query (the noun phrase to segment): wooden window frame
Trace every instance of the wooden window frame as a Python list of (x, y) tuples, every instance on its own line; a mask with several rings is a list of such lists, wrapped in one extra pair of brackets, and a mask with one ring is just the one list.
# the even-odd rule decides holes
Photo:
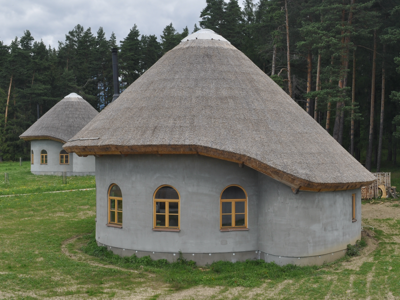
[(357, 222), (356, 215), (356, 194), (352, 194), (352, 220), (353, 224), (355, 222)]
[[(62, 154), (60, 153), (59, 161), (60, 165), (69, 165), (69, 156), (68, 152), (67, 154)], [(65, 163), (66, 159), (65, 161), (66, 156), (68, 159), (68, 163)], [(62, 162), (62, 158), (63, 160), (65, 162)]]
[[(223, 231), (248, 230), (248, 208), (247, 210), (248, 202), (248, 197), (247, 193), (245, 189), (239, 185), (229, 185), (223, 189), (220, 195), (220, 230)], [(233, 186), (234, 186), (238, 187), (243, 190), (244, 193), (246, 197), (245, 199), (222, 199), (222, 196), (226, 189)], [(236, 226), (233, 217), (236, 215), (235, 210), (235, 203), (237, 202), (244, 202), (245, 212), (244, 211), (245, 217), (245, 225), (241, 226)], [(223, 214), (222, 211), (222, 203), (225, 203), (223, 202), (228, 202), (232, 203), (232, 212), (230, 213)], [(224, 215), (231, 215), (231, 222), (232, 226), (222, 226), (222, 216)]]
[[(48, 163), (48, 158), (47, 154), (48, 156), (47, 152), (45, 149), (44, 151), (46, 151), (46, 154), (43, 154), (41, 152), (40, 157), (40, 164), (43, 165), (47, 165)], [(42, 152), (43, 150), (41, 151)]]
[[(111, 227), (115, 227), (122, 228), (123, 221), (122, 223), (118, 222), (118, 218), (117, 213), (119, 212), (118, 210), (118, 202), (119, 200), (122, 204), (122, 209), (120, 212), (122, 212), (122, 219), (123, 217), (123, 197), (120, 197), (110, 196), (110, 193), (113, 186), (117, 186), (120, 188), (117, 184), (111, 184), (108, 190), (107, 196), (108, 200), (107, 202), (108, 204), (107, 208), (108, 214), (108, 220), (107, 225)], [(111, 200), (115, 200), (115, 210), (112, 211), (111, 208)], [(114, 213), (116, 222), (111, 222), (111, 213)], [(122, 190), (121, 193), (122, 195)]]
[(34, 152), (35, 151), (31, 150), (31, 165), (35, 164), (34, 163)]
[[(179, 193), (177, 189), (171, 185), (166, 184), (161, 186), (156, 189), (153, 195), (153, 230), (156, 231), (180, 231), (181, 213), (181, 207), (180, 202), (181, 198)], [(178, 195), (178, 199), (157, 199), (155, 198), (158, 191), (164, 187), (170, 187), (174, 189), (176, 191)], [(169, 227), (169, 216), (172, 215), (178, 215), (178, 226)], [(165, 207), (165, 213), (156, 213), (156, 202), (165, 202), (166, 206)], [(178, 203), (178, 213), (176, 214), (170, 214), (169, 211), (169, 203)], [(165, 226), (156, 226), (157, 218), (156, 219), (157, 214), (161, 215), (165, 215)]]

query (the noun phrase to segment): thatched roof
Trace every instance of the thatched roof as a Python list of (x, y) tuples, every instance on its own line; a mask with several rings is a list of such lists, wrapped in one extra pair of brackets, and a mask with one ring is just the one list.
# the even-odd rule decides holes
[(19, 137), (24, 140), (47, 139), (51, 139), (64, 143), (74, 136), (77, 133), (95, 117), (99, 113), (89, 103), (76, 93), (71, 93), (55, 105)]
[(70, 141), (63, 146), (68, 152), (75, 152), (79, 155), (148, 154), (198, 154), (241, 163), (281, 181), (295, 189), (320, 191), (358, 188), (373, 181), (374, 177), (278, 86), (248, 58), (228, 42), (219, 40), (217, 35), (202, 39), (197, 31), (197, 39), (190, 35), (164, 56), (120, 95), (118, 99), (108, 106)]

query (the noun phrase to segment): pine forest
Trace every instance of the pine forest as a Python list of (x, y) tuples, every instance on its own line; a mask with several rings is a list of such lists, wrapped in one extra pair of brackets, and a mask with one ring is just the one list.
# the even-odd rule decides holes
[(27, 30), (8, 45), (0, 41), (0, 161), (29, 159), (30, 143), (19, 139), (19, 135), (65, 96), (72, 92), (78, 93), (95, 108), (100, 111), (111, 102), (113, 95), (112, 60), (111, 49), (118, 48), (120, 87), (122, 91), (138, 78), (164, 54), (176, 46), (187, 35), (202, 28), (208, 28), (223, 36), (247, 56), (270, 77), (345, 148), (368, 169), (380, 170), (382, 163), (396, 165), (397, 156), (400, 146), (400, 0), (258, 0), (244, 0), (242, 8), (236, 0), (206, 0), (204, 9), (200, 12), (200, 22), (180, 30), (170, 24), (165, 27), (160, 37), (141, 34), (139, 29), (134, 23), (127, 36), (118, 42), (113, 32), (107, 35), (101, 27), (96, 32), (77, 24), (55, 48), (46, 45)]

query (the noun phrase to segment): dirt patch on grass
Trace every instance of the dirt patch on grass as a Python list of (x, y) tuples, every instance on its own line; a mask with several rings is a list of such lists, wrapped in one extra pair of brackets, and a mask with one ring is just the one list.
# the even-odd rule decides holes
[[(200, 299), (198, 300), (204, 299), (208, 299), (213, 296), (214, 296), (219, 293), (222, 289), (222, 287), (209, 287), (200, 286), (192, 288), (185, 290), (179, 291), (170, 295), (165, 295), (158, 298), (160, 300), (173, 300), (194, 299)], [(215, 296), (214, 299), (216, 298)]]
[(366, 240), (367, 244), (367, 246), (360, 251), (360, 256), (357, 256), (352, 258), (347, 261), (343, 262), (343, 266), (345, 269), (358, 270), (360, 269), (361, 265), (365, 262), (372, 262), (374, 258), (370, 255), (378, 246), (378, 242), (377, 240), (373, 238), (374, 234), (371, 230), (364, 229), (362, 232), (362, 237)]
[[(367, 203), (362, 205), (362, 218), (365, 219), (385, 219), (389, 218), (396, 219), (400, 219), (400, 207), (394, 207), (394, 202), (387, 202), (383, 202), (380, 204), (373, 204)], [(396, 203), (398, 204), (398, 202), (395, 202)]]
[(81, 253), (71, 253), (68, 249), (68, 245), (75, 242), (78, 238), (82, 237), (84, 235), (78, 235), (64, 241), (61, 246), (61, 250), (65, 255), (74, 260), (82, 262), (82, 261), (93, 266), (106, 268), (118, 270), (127, 272), (138, 273), (138, 272), (139, 271), (122, 268), (115, 266), (111, 265), (107, 265), (92, 261), (92, 260), (88, 259), (88, 258), (85, 254)]

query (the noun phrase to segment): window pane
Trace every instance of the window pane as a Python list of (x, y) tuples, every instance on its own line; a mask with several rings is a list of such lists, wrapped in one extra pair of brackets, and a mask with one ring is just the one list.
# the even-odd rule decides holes
[(117, 212), (118, 219), (118, 223), (122, 223), (122, 212)]
[(165, 215), (158, 215), (157, 213), (156, 218), (156, 226), (165, 226)]
[(245, 213), (245, 202), (236, 202), (235, 205), (235, 213)]
[(115, 223), (115, 213), (116, 212), (112, 211), (110, 213), (110, 222)]
[(166, 212), (165, 207), (166, 203), (164, 202), (156, 202), (156, 213), (164, 213)]
[(65, 155), (65, 163), (68, 164), (69, 162), (69, 155)]
[(245, 193), (244, 192), (240, 187), (236, 186), (232, 186), (225, 189), (225, 190), (222, 195), (221, 199), (246, 199)]
[(230, 202), (222, 202), (222, 213), (231, 213), (232, 211), (232, 203)]
[(115, 201), (116, 200), (112, 199), (110, 201), (110, 209), (115, 210)]
[(231, 215), (222, 215), (222, 224), (223, 228), (225, 226), (232, 226), (231, 219)]
[(169, 215), (169, 227), (178, 227), (179, 223), (178, 218), (179, 220), (179, 216), (177, 215)]
[(60, 157), (60, 163), (62, 163), (63, 165), (64, 161), (64, 157), (62, 154)]
[(172, 213), (177, 214), (178, 212), (178, 202), (169, 202), (169, 213)]
[(45, 155), (45, 164), (47, 164), (47, 155)]
[(235, 226), (244, 226), (245, 224), (245, 214), (236, 214), (235, 217)]
[(42, 150), (41, 153), (42, 154), (47, 154), (47, 151), (46, 150)]
[(59, 153), (63, 154), (67, 154), (68, 153), (64, 150), (60, 150), (62, 151)]
[(167, 186), (166, 186), (159, 189), (156, 194), (155, 199), (179, 199), (178, 192), (177, 194), (176, 190), (171, 187)]
[(121, 200), (117, 200), (117, 207), (118, 211), (122, 211), (122, 201)]
[(122, 194), (120, 189), (119, 186), (115, 185), (113, 185), (110, 191), (110, 196), (118, 197), (122, 197)]

